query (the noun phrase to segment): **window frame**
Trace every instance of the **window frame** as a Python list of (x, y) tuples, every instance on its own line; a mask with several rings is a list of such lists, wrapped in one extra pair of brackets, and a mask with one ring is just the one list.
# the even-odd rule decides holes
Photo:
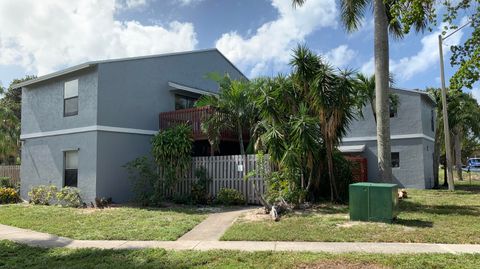
[[(78, 101), (79, 96), (78, 83), (79, 82), (78, 79), (74, 79), (72, 80), (66, 81), (64, 82), (63, 91), (63, 117), (69, 117), (78, 115), (79, 110)], [(66, 84), (69, 83), (73, 82), (76, 81), (77, 87), (77, 92), (75, 96), (72, 96), (67, 98), (66, 95)], [(76, 100), (77, 106), (77, 107), (76, 111), (67, 113), (66, 108), (66, 102), (72, 100)]]
[(434, 109), (431, 109), (431, 131), (434, 132), (435, 132), (435, 113)]
[[(394, 169), (399, 169), (401, 167), (400, 156), (400, 152), (391, 152), (391, 168)], [(394, 154), (397, 154), (398, 156), (398, 166), (394, 166), (393, 163), (393, 161), (394, 157), (393, 159)]]
[[(79, 150), (78, 148), (76, 149), (67, 149), (62, 151), (63, 155), (63, 179), (62, 186), (65, 187), (78, 187), (78, 180), (79, 160)], [(67, 169), (67, 154), (72, 152), (76, 152), (77, 156), (77, 168), (75, 169)], [(72, 171), (72, 170), (76, 170), (76, 180), (75, 185), (69, 185), (65, 184), (67, 183), (66, 177), (67, 179), (67, 170)]]
[[(181, 94), (175, 93), (174, 97), (175, 109), (176, 110), (187, 109), (194, 108), (195, 106), (195, 102), (198, 101), (198, 98), (193, 97)], [(177, 108), (177, 98), (180, 98), (186, 101), (185, 103), (185, 107), (183, 108)], [(191, 108), (190, 106), (189, 108), (188, 104), (192, 104)]]

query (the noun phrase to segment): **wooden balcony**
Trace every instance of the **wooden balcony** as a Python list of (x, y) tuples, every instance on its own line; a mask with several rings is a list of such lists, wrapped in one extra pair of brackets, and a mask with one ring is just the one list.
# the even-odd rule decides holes
[[(206, 136), (201, 130), (201, 124), (202, 120), (208, 116), (213, 113), (217, 113), (213, 108), (209, 107), (201, 107), (197, 108), (193, 108), (177, 110), (175, 111), (163, 112), (159, 114), (159, 127), (161, 131), (172, 126), (183, 123), (189, 124), (192, 128), (194, 140), (207, 140)], [(220, 133), (222, 141), (238, 141), (237, 133), (226, 130)], [(248, 142), (248, 137), (244, 134), (244, 138)]]

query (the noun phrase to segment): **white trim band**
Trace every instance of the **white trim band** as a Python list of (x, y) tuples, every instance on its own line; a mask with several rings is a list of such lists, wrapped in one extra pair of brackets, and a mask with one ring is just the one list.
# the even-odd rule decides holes
[(62, 135), (98, 131), (133, 134), (148, 135), (154, 135), (158, 133), (158, 131), (150, 130), (139, 129), (127, 128), (116, 127), (97, 125), (89, 126), (84, 127), (67, 129), (52, 131), (45, 132), (41, 132), (26, 134), (22, 134), (19, 138), (23, 140), (26, 139), (37, 138)]
[[(432, 141), (434, 143), (435, 139), (427, 135), (418, 133), (418, 134), (395, 135), (391, 135), (391, 140), (404, 139), (421, 138)], [(367, 137), (352, 137), (344, 138), (343, 137), (342, 142), (354, 142), (369, 141), (373, 141), (377, 140), (377, 136), (369, 136)]]

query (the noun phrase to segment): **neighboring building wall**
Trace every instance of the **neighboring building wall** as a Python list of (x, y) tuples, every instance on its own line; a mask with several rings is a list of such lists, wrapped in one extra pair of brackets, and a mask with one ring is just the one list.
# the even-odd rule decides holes
[[(400, 168), (392, 168), (393, 180), (402, 187), (415, 188), (431, 188), (433, 185), (433, 165), (432, 161), (433, 153), (433, 142), (429, 139), (434, 137), (434, 132), (431, 131), (431, 111), (433, 108), (433, 102), (423, 95), (418, 93), (401, 90), (392, 90), (391, 92), (399, 96), (399, 104), (397, 110), (397, 116), (390, 119), (391, 137), (391, 152), (398, 152), (400, 157)], [(361, 155), (367, 158), (368, 164), (368, 175), (369, 181), (378, 182), (378, 166), (376, 132), (376, 126), (370, 105), (368, 104), (363, 110), (364, 118), (352, 122), (350, 126), (350, 130), (348, 134), (344, 139), (341, 145), (366, 145), (366, 149)]]
[(97, 156), (96, 151), (97, 137), (95, 132), (73, 134), (54, 136), (39, 138), (27, 139), (23, 142), (22, 151), (21, 180), (21, 197), (28, 201), (28, 192), (33, 186), (44, 185), (54, 185), (59, 188), (63, 187), (64, 177), (64, 151), (78, 149), (79, 164), (78, 171), (78, 186), (82, 191), (82, 198), (87, 201), (92, 201), (96, 196), (95, 181), (96, 183)]
[[(96, 125), (97, 89), (97, 74), (95, 69), (88, 69), (54, 79), (31, 86), (23, 87), (22, 92), (22, 118), (21, 127), (23, 140), (22, 145), (21, 188), (21, 198), (28, 200), (27, 192), (34, 186), (52, 184), (62, 188), (64, 177), (64, 160), (63, 151), (70, 149), (79, 148), (79, 165), (78, 184), (85, 199), (89, 200), (95, 198), (96, 164), (96, 134), (92, 132), (65, 134), (51, 136), (52, 132), (64, 132), (70, 129)], [(78, 78), (79, 97), (78, 101), (79, 111), (77, 116), (63, 117), (63, 110), (64, 82)]]

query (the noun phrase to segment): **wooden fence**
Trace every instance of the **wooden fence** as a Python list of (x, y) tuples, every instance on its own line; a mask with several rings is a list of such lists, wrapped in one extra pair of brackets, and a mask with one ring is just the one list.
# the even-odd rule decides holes
[(16, 184), (18, 184), (20, 181), (20, 166), (18, 165), (10, 165), (8, 166), (0, 165), (0, 177), (8, 177)]
[[(258, 204), (260, 203), (254, 190), (254, 183), (261, 194), (266, 191), (264, 182), (260, 175), (256, 174), (252, 175), (248, 180), (244, 180), (244, 175), (256, 170), (259, 163), (258, 157), (255, 155), (247, 155), (245, 163), (241, 155), (230, 155), (228, 156), (194, 157), (193, 159), (192, 166), (187, 175), (186, 179), (180, 180), (174, 188), (176, 195), (190, 194), (192, 185), (197, 180), (195, 177), (195, 170), (201, 167), (205, 167), (207, 171), (207, 175), (211, 179), (208, 190), (210, 195), (216, 196), (221, 188), (228, 188), (235, 189), (245, 195), (246, 201), (250, 204)], [(171, 193), (166, 193), (167, 195), (171, 195)]]

